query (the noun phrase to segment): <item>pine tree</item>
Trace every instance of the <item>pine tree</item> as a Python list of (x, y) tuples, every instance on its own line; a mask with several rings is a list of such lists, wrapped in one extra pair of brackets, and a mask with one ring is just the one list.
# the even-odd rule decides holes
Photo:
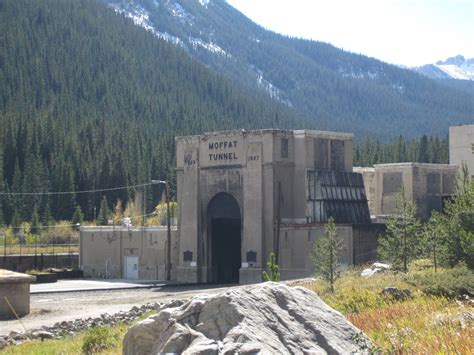
[(379, 238), (378, 255), (384, 260), (393, 264), (394, 268), (400, 268), (406, 273), (408, 269), (409, 262), (417, 255), (420, 244), (420, 235), (421, 226), (419, 221), (416, 216), (417, 209), (415, 202), (406, 197), (405, 190), (403, 185), (397, 197), (396, 206), (389, 217), (386, 224), (387, 230), (385, 235)]
[(47, 201), (44, 209), (42, 221), (45, 228), (46, 228), (52, 224), (54, 222), (52, 216), (49, 201)]
[(449, 266), (453, 266), (460, 262), (465, 262), (470, 268), (474, 268), (474, 179), (470, 178), (467, 166), (463, 164), (457, 178), (456, 194), (451, 201), (447, 202), (444, 209), (444, 216), (443, 225), (446, 231), (446, 238), (445, 242), (448, 253), (447, 255)]
[(83, 223), (83, 218), (84, 218), (80, 205), (76, 205), (74, 211), (72, 218), (72, 224), (78, 227)]
[(104, 226), (108, 224), (109, 214), (110, 214), (109, 209), (107, 205), (107, 200), (105, 196), (106, 195), (104, 195), (101, 201), (101, 203), (98, 217), (97, 224), (100, 225)]
[(312, 259), (316, 274), (322, 277), (330, 283), (331, 288), (331, 292), (334, 292), (334, 282), (339, 277), (340, 271), (340, 261), (343, 243), (337, 232), (333, 217), (330, 217), (326, 225), (325, 233), (315, 241), (312, 253)]
[(423, 135), (421, 139), (419, 144), (418, 157), (417, 161), (421, 163), (430, 163), (429, 154), (428, 140), (426, 135)]
[(35, 234), (40, 234), (41, 230), (41, 223), (37, 208), (36, 204), (33, 209), (31, 221), (31, 233), (37, 235)]

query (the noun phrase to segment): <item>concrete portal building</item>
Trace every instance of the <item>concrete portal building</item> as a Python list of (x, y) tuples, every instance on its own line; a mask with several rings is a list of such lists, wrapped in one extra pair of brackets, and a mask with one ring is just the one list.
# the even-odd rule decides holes
[[(280, 269), (283, 279), (311, 275), (312, 267), (309, 256), (314, 240), (324, 232), (324, 225), (330, 216), (334, 217), (340, 233), (344, 236), (346, 249), (343, 262), (350, 264), (356, 260), (361, 261), (359, 250), (365, 249), (364, 255), (373, 254), (375, 240), (370, 228), (370, 216), (362, 176), (352, 172), (353, 135), (344, 133), (292, 130), (258, 130), (252, 131), (235, 130), (176, 138), (177, 156), (178, 249), (176, 277), (180, 282), (223, 282), (246, 283), (259, 282), (270, 252), (278, 252)], [(360, 228), (367, 228), (363, 234)]]
[(455, 126), (449, 127), (449, 158), (450, 164), (461, 166), (463, 162), (466, 164), (469, 171), (470, 176), (474, 179), (474, 125), (463, 125), (461, 126)]
[(397, 196), (402, 186), (404, 186), (406, 197), (416, 202), (418, 210), (418, 217), (424, 220), (429, 218), (433, 210), (442, 211), (443, 200), (454, 195), (457, 166), (442, 164), (412, 163), (395, 163), (393, 164), (382, 164), (376, 165), (372, 168), (354, 168), (354, 171), (360, 172), (363, 176), (365, 187), (368, 192), (370, 214), (375, 217), (380, 216), (386, 216), (392, 213), (396, 205)]
[[(150, 227), (96, 226), (98, 227), (81, 227), (79, 246), (79, 264), (84, 273), (85, 277), (97, 278), (120, 279), (161, 280), (166, 280), (166, 251), (167, 227)], [(175, 269), (177, 252), (176, 237), (177, 232), (174, 226), (171, 231), (171, 279), (176, 279)]]

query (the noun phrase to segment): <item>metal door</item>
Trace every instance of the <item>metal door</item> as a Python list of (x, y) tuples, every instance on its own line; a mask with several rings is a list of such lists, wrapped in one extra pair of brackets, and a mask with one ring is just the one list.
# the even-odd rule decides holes
[(125, 278), (128, 279), (138, 279), (138, 256), (125, 256), (125, 264), (124, 262), (125, 270)]

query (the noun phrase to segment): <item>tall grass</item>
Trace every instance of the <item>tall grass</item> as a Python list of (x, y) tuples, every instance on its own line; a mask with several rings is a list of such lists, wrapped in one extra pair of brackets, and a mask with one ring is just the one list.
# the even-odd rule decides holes
[[(474, 308), (471, 302), (460, 301), (455, 298), (428, 294), (429, 289), (412, 280), (424, 280), (423, 275), (431, 275), (432, 271), (428, 269), (421, 269), (414, 267), (413, 272), (408, 274), (396, 273), (379, 274), (369, 278), (359, 277), (361, 268), (357, 268), (346, 271), (340, 279), (335, 283), (335, 292), (331, 293), (328, 285), (319, 280), (308, 287), (314, 290), (326, 303), (343, 313), (355, 325), (365, 332), (374, 342), (376, 346), (389, 353), (464, 354), (474, 354), (474, 324), (472, 320), (474, 313)], [(381, 294), (383, 287), (394, 287), (411, 290), (413, 296), (409, 299), (396, 301)], [(436, 274), (438, 279), (447, 278), (443, 275), (453, 274), (453, 270), (441, 270)], [(463, 275), (472, 281), (473, 274)]]

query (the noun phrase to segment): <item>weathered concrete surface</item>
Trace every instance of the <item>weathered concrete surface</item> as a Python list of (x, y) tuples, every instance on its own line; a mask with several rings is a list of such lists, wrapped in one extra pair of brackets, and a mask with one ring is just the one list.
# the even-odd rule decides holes
[(303, 287), (291, 287), (275, 283), (266, 283), (232, 289), (213, 296), (207, 295), (196, 297), (179, 306), (162, 309), (159, 313), (139, 323), (130, 329), (124, 339), (124, 354), (146, 354), (169, 353), (198, 354), (235, 353), (248, 354), (252, 353), (267, 354), (311, 353), (352, 353), (371, 346), (369, 339), (339, 313), (328, 306), (313, 292)]
[[(0, 319), (8, 319), (15, 318), (14, 311), (20, 317), (30, 313), (30, 283), (34, 281), (36, 277), (7, 270), (0, 269)], [(13, 308), (14, 312), (10, 309)]]
[(461, 166), (463, 162), (466, 164), (469, 171), (471, 177), (474, 177), (474, 124), (467, 125), (455, 126), (449, 127), (449, 160), (450, 164)]

